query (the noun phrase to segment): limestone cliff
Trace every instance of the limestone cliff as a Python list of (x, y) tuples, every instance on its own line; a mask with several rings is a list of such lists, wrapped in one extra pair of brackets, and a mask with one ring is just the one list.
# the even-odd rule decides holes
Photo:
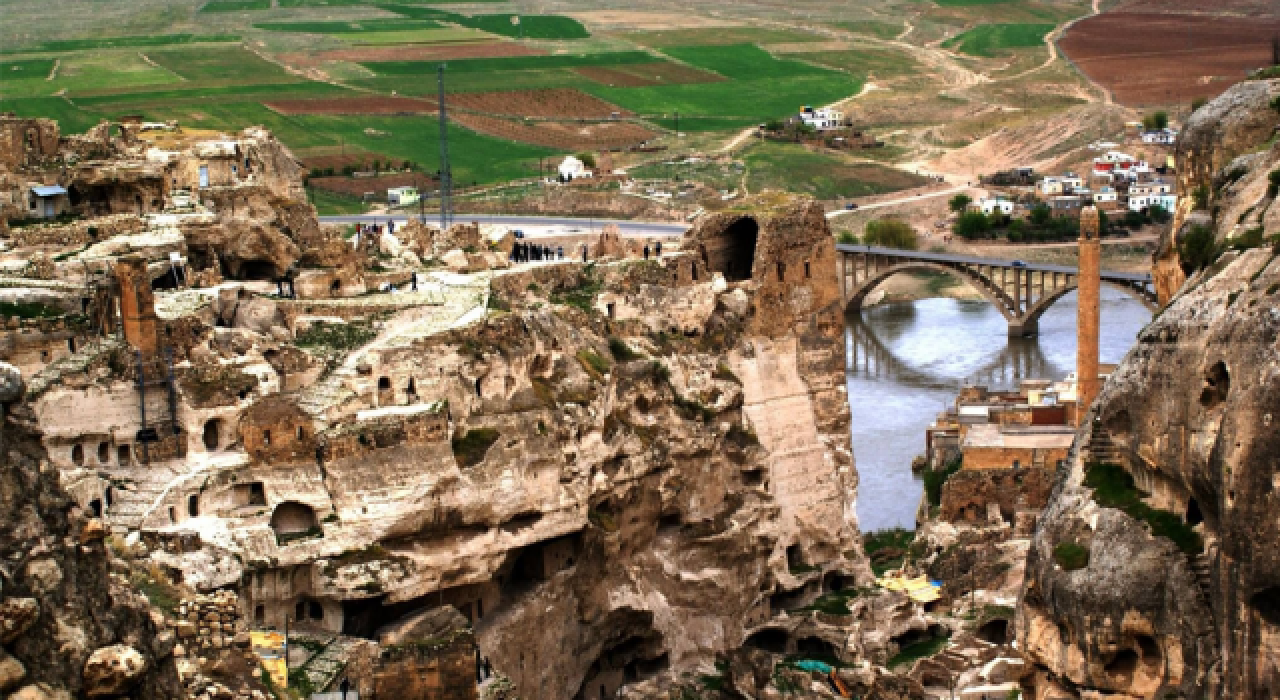
[(1140, 334), (1137, 345), (1106, 384), (1040, 520), (1027, 563), (1028, 579), (1020, 605), (1017, 638), (1028, 657), (1041, 669), (1036, 698), (1072, 696), (1095, 691), (1115, 697), (1262, 698), (1280, 694), (1280, 508), (1275, 465), (1280, 435), (1273, 423), (1280, 414), (1280, 362), (1276, 362), (1280, 326), (1280, 264), (1271, 245), (1228, 256), (1190, 280), (1187, 288)]
[[(105, 545), (106, 530), (100, 520), (84, 518), (73, 500), (60, 488), (58, 472), (51, 468), (43, 449), (22, 421), (7, 416), (0, 429), (0, 539), (0, 661), (0, 692), (15, 700), (127, 696), (144, 700), (168, 700), (185, 696), (173, 660), (174, 633), (156, 624), (159, 616), (121, 574)], [(0, 411), (6, 412), (4, 404), (21, 395), (21, 383), (14, 368), (0, 363)]]
[(1280, 126), (1280, 110), (1272, 105), (1280, 94), (1280, 80), (1245, 80), (1194, 112), (1187, 121), (1176, 145), (1177, 182), (1180, 198), (1171, 228), (1164, 235), (1154, 256), (1153, 275), (1162, 304), (1167, 303), (1186, 281), (1185, 261), (1179, 259), (1179, 244), (1194, 225), (1209, 226), (1219, 242), (1236, 238), (1259, 227), (1273, 232), (1280, 229), (1280, 208), (1272, 206), (1278, 194), (1271, 186), (1270, 174), (1280, 168), (1280, 145), (1273, 137)]

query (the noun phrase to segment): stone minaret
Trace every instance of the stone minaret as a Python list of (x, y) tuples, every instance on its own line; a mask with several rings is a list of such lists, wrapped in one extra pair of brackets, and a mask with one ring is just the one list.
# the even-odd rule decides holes
[(1099, 393), (1100, 259), (1100, 221), (1097, 209), (1092, 206), (1085, 207), (1081, 213), (1078, 265), (1077, 376), (1077, 418), (1081, 420)]

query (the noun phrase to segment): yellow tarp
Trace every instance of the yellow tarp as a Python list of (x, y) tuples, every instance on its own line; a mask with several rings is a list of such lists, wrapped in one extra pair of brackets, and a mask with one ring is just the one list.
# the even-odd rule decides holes
[(270, 676), (274, 684), (281, 689), (288, 686), (287, 665), (284, 657), (285, 647), (285, 642), (283, 634), (271, 631), (261, 631), (255, 630), (250, 632), (250, 637), (253, 650), (260, 656), (260, 665)]
[(913, 601), (921, 604), (936, 601), (940, 596), (939, 587), (930, 582), (924, 575), (913, 579), (907, 579), (900, 576), (893, 576), (877, 579), (877, 585), (887, 590), (905, 592)]

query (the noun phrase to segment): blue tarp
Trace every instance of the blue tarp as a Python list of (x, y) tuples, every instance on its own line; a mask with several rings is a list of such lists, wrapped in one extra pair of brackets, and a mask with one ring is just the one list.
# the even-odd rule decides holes
[(830, 673), (834, 667), (824, 662), (815, 660), (805, 659), (794, 663), (795, 667), (805, 671), (817, 671), (826, 674)]

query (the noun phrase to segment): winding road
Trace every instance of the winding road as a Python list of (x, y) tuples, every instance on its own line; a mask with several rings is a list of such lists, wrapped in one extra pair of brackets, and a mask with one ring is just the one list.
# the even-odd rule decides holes
[[(554, 234), (594, 232), (608, 224), (616, 224), (622, 235), (642, 237), (650, 236), (680, 236), (689, 228), (688, 224), (677, 222), (640, 221), (593, 218), (482, 215), (457, 214), (454, 220), (459, 223), (472, 222), (487, 225), (502, 225), (514, 230), (533, 229), (561, 229)], [(321, 223), (332, 224), (347, 224), (358, 223), (369, 224), (386, 223), (390, 218), (400, 227), (409, 219), (403, 213), (390, 216), (364, 215), (330, 216), (319, 217)], [(438, 215), (427, 214), (427, 224), (438, 223)]]

